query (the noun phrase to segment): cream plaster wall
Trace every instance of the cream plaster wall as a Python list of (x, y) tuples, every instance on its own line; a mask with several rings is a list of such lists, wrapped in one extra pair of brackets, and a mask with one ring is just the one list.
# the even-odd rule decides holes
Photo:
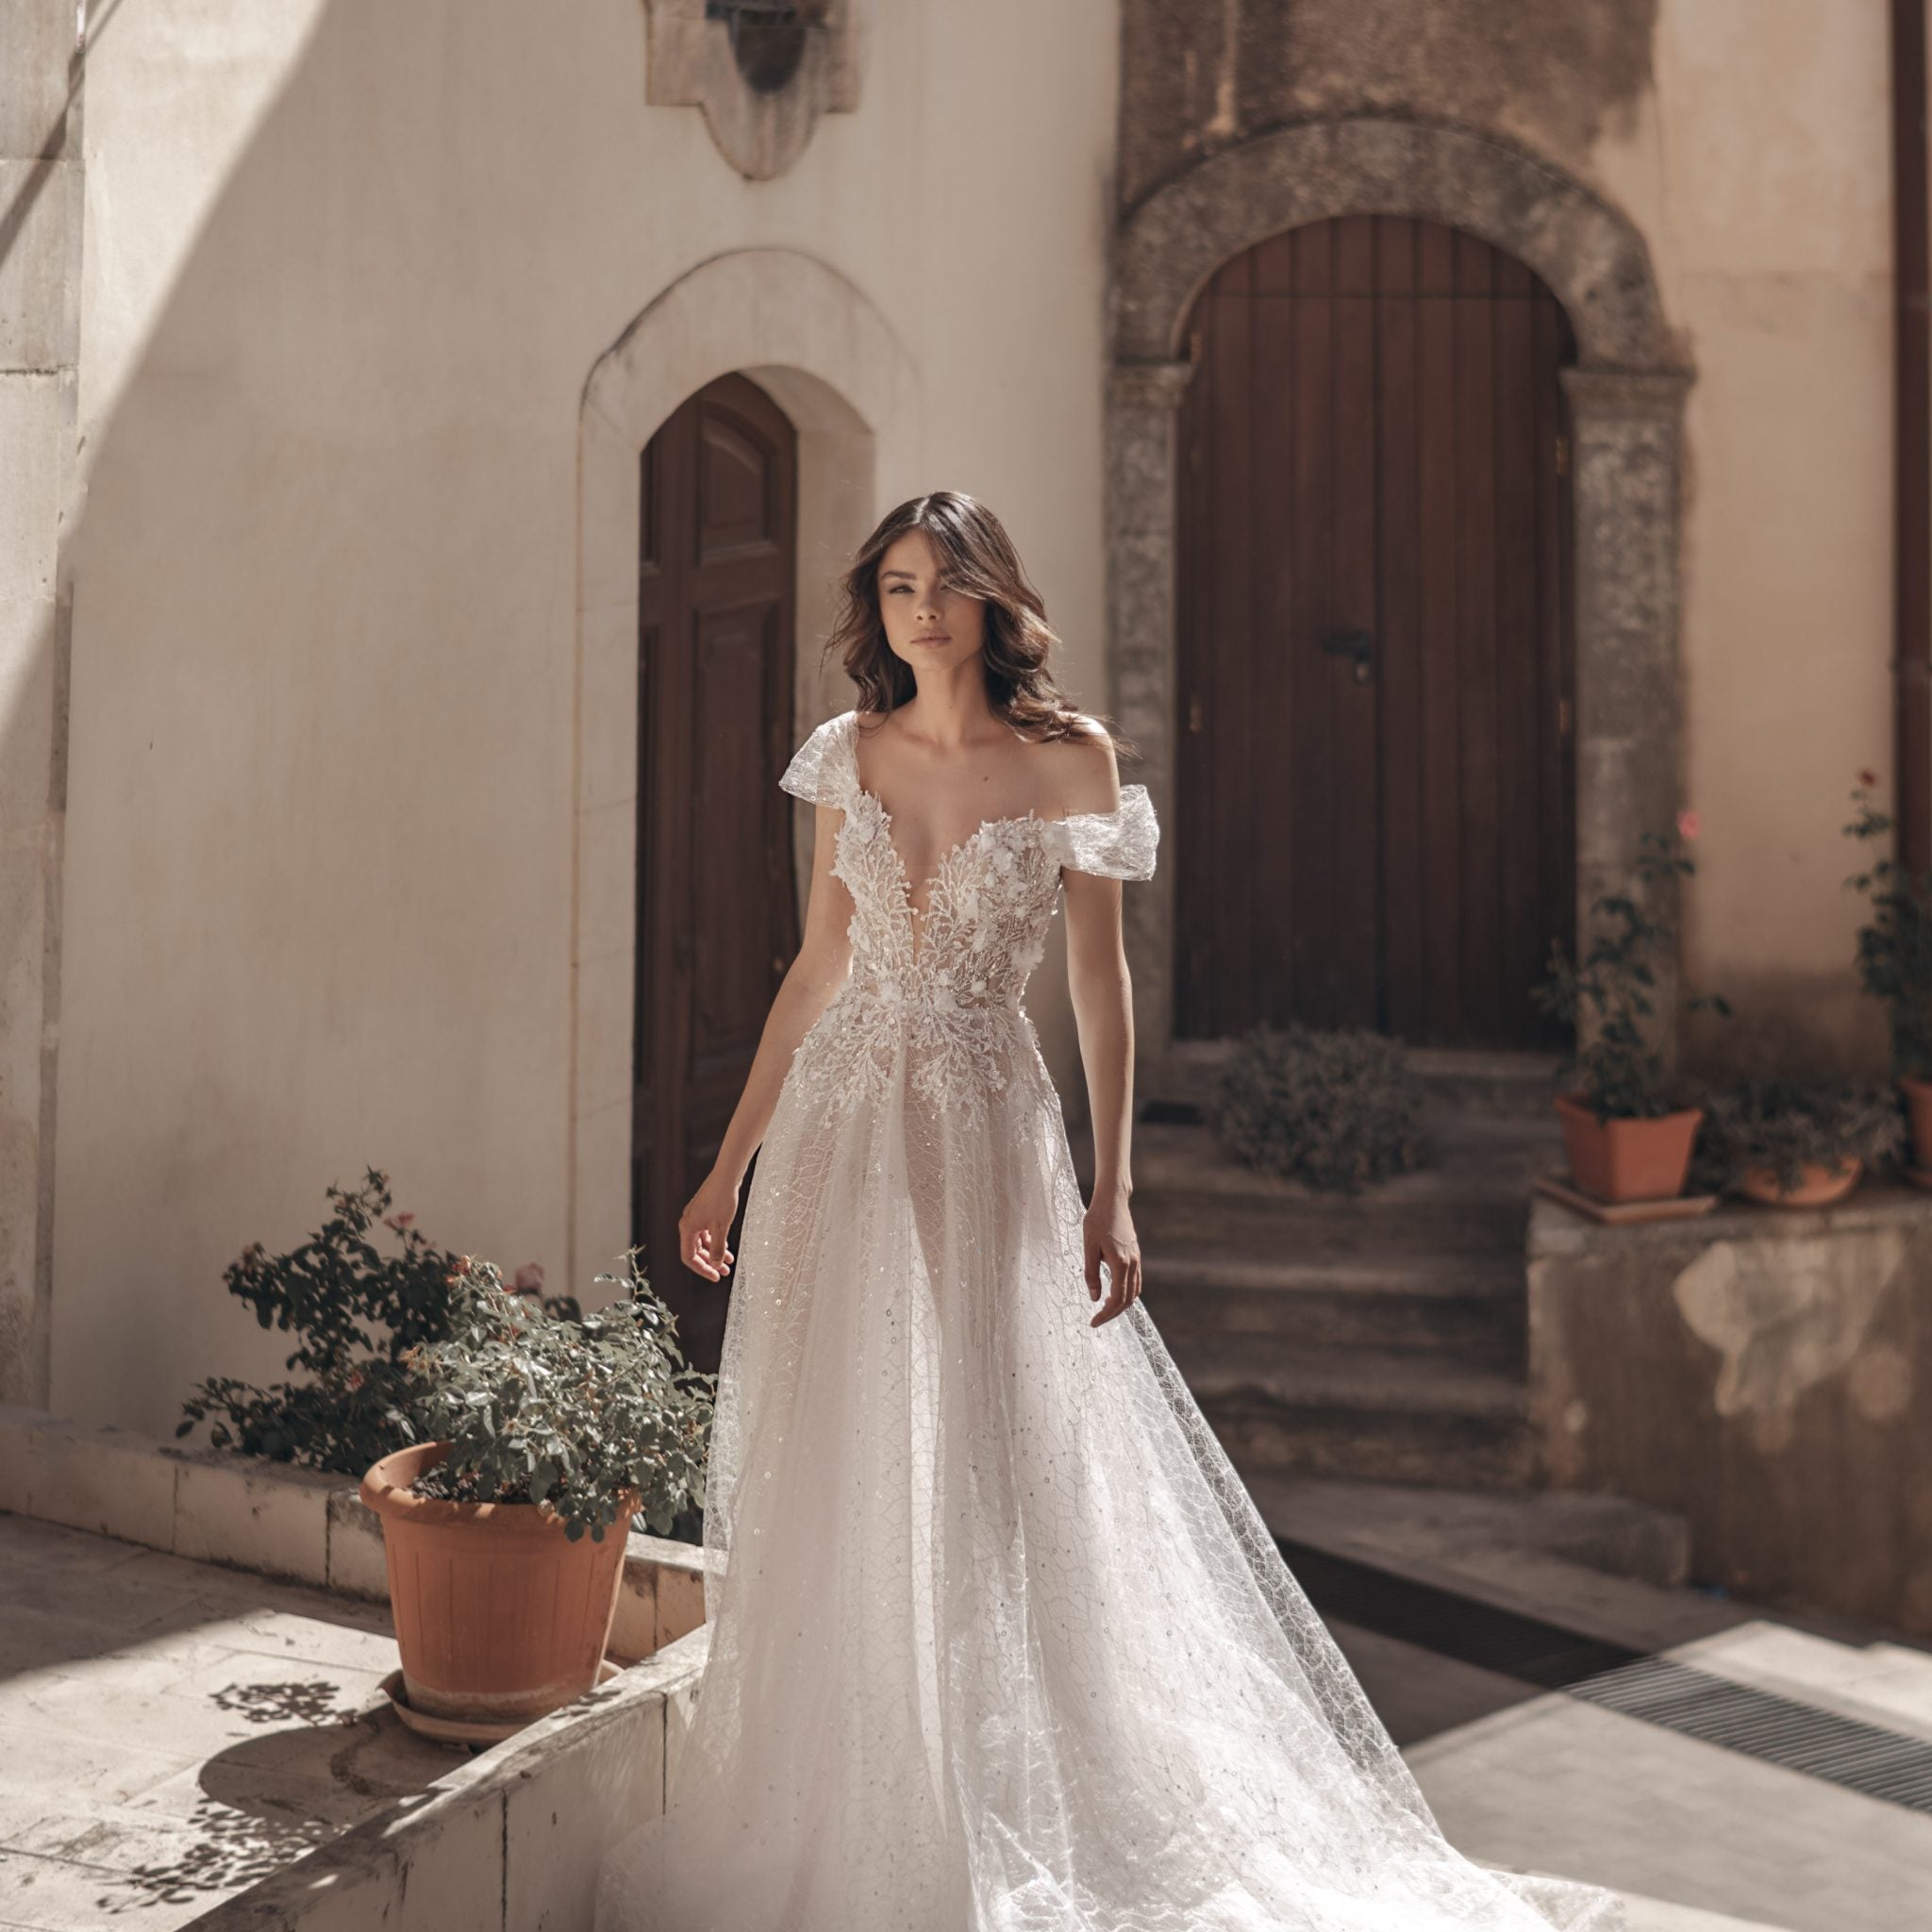
[(1891, 779), (1891, 269), (1887, 27), (1884, 10), (1824, 0), (1661, 0), (1655, 43), (1655, 90), (1600, 140), (1590, 160), (1595, 185), (1635, 218), (1649, 241), (1667, 311), (1697, 376), (1688, 396), (1682, 655), (1686, 679), (1685, 795), (1702, 817), (1686, 930), (1688, 980), (1732, 993), (1740, 1015), (1703, 1031), (1703, 1047), (1730, 1060), (1765, 1053), (1824, 1065), (1882, 1057), (1877, 1011), (1859, 997), (1850, 967), (1860, 903), (1841, 884), (1855, 855), (1840, 831), (1858, 768), (1876, 770), (1886, 797)]
[[(1110, 0), (876, 6), (858, 112), (827, 116), (790, 175), (748, 184), (719, 157), (697, 108), (644, 108), (640, 0), (146, 0), (106, 15), (89, 58), (82, 424), (88, 491), (77, 541), (55, 1251), (53, 1408), (78, 1418), (164, 1430), (201, 1374), (278, 1375), (288, 1339), (254, 1330), (220, 1274), (246, 1240), (291, 1246), (324, 1217), (324, 1187), (382, 1164), (431, 1236), (589, 1293), (599, 1257), (568, 1254), (581, 401), (593, 367), (648, 305), (699, 264), (739, 249), (784, 250), (825, 264), (884, 319), (917, 378), (873, 433), (874, 513), (913, 491), (950, 486), (982, 493), (1006, 518), (1070, 643), (1063, 676), (1089, 704), (1102, 705), (1100, 475), (1105, 246), (1113, 135), (1115, 30)], [(822, 324), (772, 305), (758, 359), (783, 369), (837, 366), (836, 346), (800, 336)], [(1032, 1003), (1061, 1080), (1075, 1077), (1059, 962), (1045, 962)]]

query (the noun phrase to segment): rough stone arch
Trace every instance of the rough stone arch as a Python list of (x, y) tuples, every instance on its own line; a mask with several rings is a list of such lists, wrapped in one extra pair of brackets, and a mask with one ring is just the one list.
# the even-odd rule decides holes
[[(720, 255), (694, 267), (658, 295), (598, 359), (586, 382), (580, 406), (575, 791), (571, 1020), (573, 1080), (569, 1154), (569, 1280), (587, 1257), (603, 1269), (628, 1245), (635, 923), (639, 566), (641, 455), (654, 434), (690, 394), (734, 370), (761, 385), (793, 421), (799, 442), (797, 633), (807, 640), (825, 634), (836, 560), (852, 553), (875, 520), (875, 445), (884, 436), (918, 447), (920, 397), (914, 364), (877, 309), (841, 274), (806, 255), (784, 249), (749, 249)], [(821, 688), (816, 661), (798, 654), (795, 723), (816, 722), (832, 693)], [(802, 848), (809, 823), (798, 820)]]
[[(1176, 351), (1194, 297), (1220, 263), (1272, 234), (1339, 215), (1385, 213), (1424, 218), (1473, 233), (1534, 268), (1566, 307), (1578, 341), (1578, 363), (1562, 373), (1572, 415), (1575, 541), (1577, 883), (1579, 921), (1601, 891), (1632, 888), (1641, 833), (1669, 824), (1678, 805), (1682, 702), (1678, 657), (1682, 417), (1690, 377), (1666, 324), (1647, 246), (1630, 221), (1561, 170), (1511, 144), (1459, 127), (1365, 116), (1310, 122), (1260, 136), (1210, 157), (1157, 189), (1124, 218), (1116, 240), (1108, 421), (1108, 633), (1112, 710), (1146, 756), (1141, 773), (1164, 815), (1174, 800), (1175, 413), (1192, 371)], [(1172, 1049), (1174, 881), (1171, 873), (1125, 900), (1141, 1067), (1154, 1079)], [(1674, 987), (1663, 985), (1657, 1006), (1667, 1014)]]

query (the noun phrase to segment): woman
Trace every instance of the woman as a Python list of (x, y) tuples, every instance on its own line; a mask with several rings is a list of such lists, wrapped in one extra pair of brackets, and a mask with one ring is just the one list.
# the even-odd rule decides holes
[[(1118, 881), (1152, 874), (1158, 828), (1144, 786), (1120, 786), (1112, 734), (1071, 708), (1049, 676), (1046, 614), (997, 518), (970, 497), (940, 491), (894, 508), (857, 555), (833, 638), (860, 703), (809, 734), (779, 782), (818, 808), (808, 917), (716, 1162), (680, 1219), (684, 1264), (711, 1281), (735, 1269), (707, 1494), (708, 1658), (666, 1812), (613, 1847), (599, 1880), (599, 1932), (1424, 1932), (1448, 1925), (1604, 1931), (1624, 1922), (1613, 1893), (1472, 1864), (1447, 1845), (1404, 1762), (1280, 1556), (1141, 1305), (1141, 1262), (1128, 1203), (1132, 1030)], [(1083, 1210), (1058, 1098), (1020, 999), (1064, 892), (1070, 979), (1093, 1118), (1097, 1178)], [(737, 1257), (726, 1238), (754, 1148), (761, 1149)]]

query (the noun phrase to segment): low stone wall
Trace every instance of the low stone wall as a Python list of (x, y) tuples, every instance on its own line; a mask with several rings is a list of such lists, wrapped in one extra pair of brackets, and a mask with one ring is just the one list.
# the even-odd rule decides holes
[(1763, 1601), (1835, 1610), (1920, 1638), (1932, 1636), (1932, 1197), (1912, 1189), (1868, 1187), (1832, 1208), (1790, 1210), (1728, 1205), (1697, 1219), (1607, 1227), (1541, 1197), (1532, 1206), (1527, 1238), (1531, 1404), (1553, 1487), (1614, 1491), (1683, 1513), (1690, 1527), (1692, 1576)]
[(203, 1932), (590, 1932), (597, 1875), (605, 1851), (637, 1823), (660, 1815), (701, 1675), (710, 1633), (700, 1627), (580, 1700), (449, 1771), (422, 1791), (358, 1825), (192, 1922)]
[[(0, 1510), (378, 1601), (388, 1596), (380, 1523), (349, 1479), (263, 1458), (165, 1443), (119, 1428), (80, 1424), (34, 1409), (0, 1405)], [(646, 1657), (704, 1624), (704, 1553), (691, 1544), (632, 1532), (608, 1648), (619, 1660)]]
[[(192, 1922), (214, 1932), (589, 1932), (596, 1876), (605, 1849), (639, 1822), (660, 1814), (707, 1657), (703, 1552), (684, 1543), (632, 1534), (608, 1650), (618, 1660), (641, 1659), (574, 1703), (469, 1758)], [(388, 1600), (380, 1523), (347, 1479), (225, 1452), (188, 1450), (115, 1428), (89, 1426), (29, 1409), (0, 1406), (0, 1510), (358, 1596)]]

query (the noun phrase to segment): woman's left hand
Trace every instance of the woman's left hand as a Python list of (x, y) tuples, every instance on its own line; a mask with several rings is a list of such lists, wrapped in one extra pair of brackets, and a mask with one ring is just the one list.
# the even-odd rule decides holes
[[(1091, 1300), (1103, 1304), (1089, 1324), (1094, 1328), (1113, 1318), (1141, 1297), (1142, 1261), (1125, 1195), (1097, 1196), (1084, 1216), (1085, 1272)], [(1104, 1259), (1109, 1278), (1103, 1296), (1100, 1265)]]

